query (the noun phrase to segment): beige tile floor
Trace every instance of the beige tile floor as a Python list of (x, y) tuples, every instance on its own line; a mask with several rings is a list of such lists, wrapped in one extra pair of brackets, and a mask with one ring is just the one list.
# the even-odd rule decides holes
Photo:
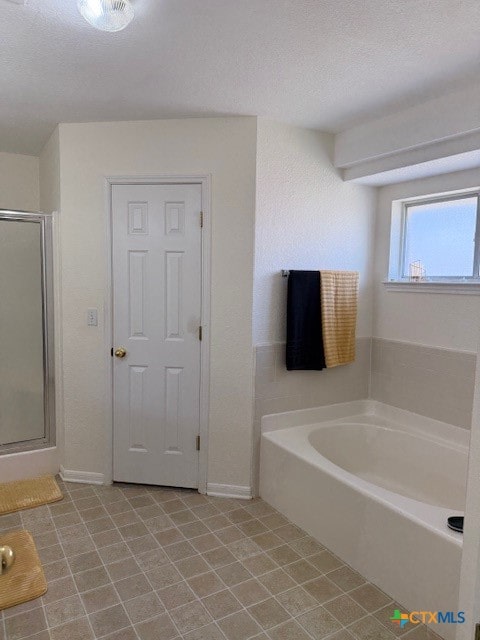
[(40, 599), (4, 611), (0, 623), (0, 640), (159, 640), (245, 640), (252, 637), (258, 640), (389, 640), (401, 635), (403, 640), (432, 640), (437, 637), (422, 626), (398, 630), (389, 620), (396, 605), (391, 599), (260, 499), (243, 501), (205, 497), (195, 492), (132, 485), (96, 486), (60, 483), (65, 496), (62, 502), (0, 517), (0, 531), (27, 528), (34, 536), (49, 584), (48, 592)]

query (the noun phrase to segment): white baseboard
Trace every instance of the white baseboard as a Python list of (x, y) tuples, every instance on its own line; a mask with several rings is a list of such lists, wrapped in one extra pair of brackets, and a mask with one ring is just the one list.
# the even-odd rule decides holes
[(65, 482), (80, 483), (92, 484), (101, 485), (105, 484), (105, 478), (104, 474), (92, 472), (69, 470), (66, 469), (62, 466), (60, 466), (60, 476)]
[(249, 486), (229, 485), (212, 483), (207, 483), (207, 495), (218, 497), (243, 499), (248, 500), (252, 499), (252, 488)]

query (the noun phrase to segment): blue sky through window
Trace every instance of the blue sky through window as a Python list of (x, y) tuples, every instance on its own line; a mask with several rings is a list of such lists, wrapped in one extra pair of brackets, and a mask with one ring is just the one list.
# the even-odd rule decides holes
[(473, 273), (474, 249), (474, 241), (477, 211), (477, 197), (469, 197), (461, 199), (407, 206), (405, 254), (403, 269), (403, 275), (408, 277), (410, 263), (420, 260), (426, 271), (426, 277), (471, 277)]

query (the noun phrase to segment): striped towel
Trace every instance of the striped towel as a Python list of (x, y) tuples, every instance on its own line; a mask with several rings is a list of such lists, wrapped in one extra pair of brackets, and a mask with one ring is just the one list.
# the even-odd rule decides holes
[(355, 361), (355, 339), (359, 276), (358, 272), (340, 271), (325, 271), (321, 270), (321, 311), (325, 360), (327, 368), (349, 363)]

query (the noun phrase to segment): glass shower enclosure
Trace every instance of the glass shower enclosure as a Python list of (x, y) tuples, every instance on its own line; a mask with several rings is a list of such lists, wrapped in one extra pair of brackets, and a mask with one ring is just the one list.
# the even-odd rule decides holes
[(52, 217), (47, 214), (0, 210), (0, 454), (46, 447), (54, 444), (55, 435), (53, 328), (52, 255)]

